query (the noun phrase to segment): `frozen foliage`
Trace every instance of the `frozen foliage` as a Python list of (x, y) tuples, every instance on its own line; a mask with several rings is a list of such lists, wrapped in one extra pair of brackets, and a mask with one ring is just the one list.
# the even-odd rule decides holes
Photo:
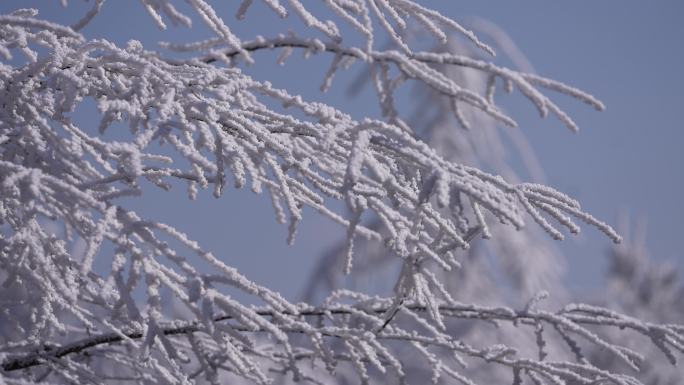
[[(534, 226), (529, 226), (513, 233), (501, 224), (492, 226), (485, 242), (473, 238), (468, 249), (458, 258), (463, 268), (450, 272), (434, 269), (433, 274), (446, 274), (441, 278), (449, 295), (462, 302), (486, 304), (492, 306), (501, 306), (510, 303), (524, 303), (542, 290), (551, 291), (555, 303), (562, 303), (565, 291), (561, 283), (562, 257), (550, 243), (548, 236)], [(480, 165), (496, 171), (509, 180), (520, 179), (505, 160), (506, 147), (494, 120), (477, 109), (464, 107), (460, 117), (455, 117), (448, 102), (430, 88), (418, 83), (411, 92), (419, 102), (408, 120), (414, 131), (441, 154), (451, 160), (461, 163)], [(306, 291), (306, 297), (313, 300), (318, 294), (345, 287), (357, 290), (377, 290), (377, 282), (390, 282), (394, 278), (393, 257), (382, 245), (372, 242), (364, 242), (356, 247), (365, 256), (351, 275), (345, 276), (340, 265), (344, 259), (344, 245), (338, 245), (320, 261)], [(535, 342), (511, 325), (500, 325), (496, 327), (468, 322), (448, 322), (446, 330), (448, 334), (483, 344), (503, 343), (520, 346), (529, 346), (536, 351)], [(466, 88), (484, 90), (488, 87), (486, 74), (458, 66), (448, 66), (440, 69), (446, 75)], [(511, 371), (501, 367), (484, 368), (471, 364), (465, 371), (471, 379), (479, 383), (508, 383)], [(503, 129), (502, 133), (507, 134), (516, 146), (535, 179), (544, 180), (542, 172), (520, 131)], [(477, 25), (479, 34), (494, 35), (498, 51), (514, 57), (521, 57), (512, 43), (499, 31), (481, 21)], [(448, 45), (437, 49), (474, 55), (468, 47), (451, 41)], [(406, 372), (421, 372), (423, 364), (418, 362)], [(472, 130), (458, 130), (458, 125), (464, 128), (463, 121), (467, 121)], [(407, 352), (406, 361), (410, 363), (411, 352)], [(525, 66), (524, 58), (515, 61)], [(446, 360), (449, 352), (441, 352)]]
[[(462, 302), (500, 306), (509, 303), (524, 303), (537, 292), (545, 288), (553, 295), (542, 304), (567, 302), (569, 295), (564, 292), (559, 275), (559, 263), (563, 259), (534, 227), (527, 227), (517, 232), (510, 232), (503, 226), (492, 227), (492, 238), (485, 241), (473, 239), (468, 250), (459, 258), (462, 268), (444, 277), (445, 289), (455, 298)], [(461, 163), (478, 164), (502, 174), (508, 181), (519, 178), (506, 161), (504, 140), (510, 140), (523, 158), (531, 175), (541, 181), (545, 177), (519, 130), (497, 130), (491, 119), (476, 110), (465, 110), (463, 116), (475, 130), (457, 130), (458, 120), (447, 105), (441, 105), (441, 96), (419, 83), (411, 92), (420, 103), (408, 120), (417, 134), (444, 156)], [(684, 317), (680, 311), (682, 294), (674, 269), (658, 269), (648, 274), (648, 261), (643, 256), (643, 248), (628, 242), (617, 245), (611, 255), (610, 283), (608, 292), (590, 297), (590, 301), (646, 320), (670, 323), (681, 323)], [(356, 247), (366, 257), (350, 276), (343, 276), (341, 266), (345, 246), (339, 245), (322, 259), (307, 289), (307, 297), (315, 299), (318, 293), (345, 287), (360, 290), (377, 290), (377, 282), (393, 278), (392, 255), (381, 246), (370, 241)], [(486, 325), (469, 322), (447, 322), (447, 333), (477, 344), (498, 343), (520, 347), (535, 355), (538, 349), (534, 340), (513, 325)], [(661, 357), (644, 363), (636, 377), (646, 384), (677, 384), (682, 374), (654, 346), (644, 352), (647, 357)], [(477, 33), (491, 35), (497, 43), (497, 51), (509, 55), (517, 65), (528, 71), (532, 68), (507, 37), (492, 25), (477, 20)], [(472, 364), (461, 370), (477, 383), (510, 383), (510, 371), (499, 367), (484, 367)], [(484, 90), (487, 86), (487, 75), (460, 67), (442, 68), (446, 75), (468, 88)], [(601, 348), (586, 347), (576, 351), (602, 369), (621, 371), (626, 368), (623, 362)], [(569, 350), (562, 338), (546, 338), (543, 346), (545, 354)], [(409, 366), (407, 372), (419, 373), (425, 370), (423, 362), (412, 363), (413, 352), (402, 352)], [(472, 54), (469, 47), (452, 43), (440, 50)], [(644, 349), (644, 339), (630, 338), (622, 341), (631, 347)], [(615, 339), (626, 337), (617, 328), (612, 335)], [(448, 360), (447, 351), (438, 353)], [(642, 294), (636, 296), (635, 289)]]
[[(406, 32), (415, 26), (433, 35), (438, 44), (446, 44), (454, 33), (490, 58), (494, 51), (456, 21), (409, 0), (329, 0), (320, 2), (336, 20), (322, 20), (301, 1), (263, 0), (278, 16), (299, 18), (313, 37), (290, 34), (245, 40), (235, 34), (216, 8), (203, 0), (187, 0), (184, 6), (193, 12), (186, 16), (168, 0), (140, 0), (158, 27), (200, 20), (216, 37), (187, 44), (163, 43), (164, 52), (151, 51), (135, 40), (121, 48), (105, 40), (90, 40), (77, 32), (107, 9), (102, 0), (70, 28), (40, 19), (37, 10), (22, 9), (0, 17), (0, 190), (0, 270), (2, 311), (0, 329), (0, 382), (188, 384), (195, 383), (302, 381), (329, 383), (348, 378), (363, 382), (441, 382), (481, 383), (476, 372), (504, 368), (513, 384), (639, 384), (629, 370), (636, 370), (645, 359), (636, 349), (621, 345), (625, 335), (641, 335), (673, 362), (684, 349), (684, 326), (646, 322), (597, 306), (573, 303), (552, 311), (537, 306), (546, 293), (531, 294), (523, 307), (461, 302), (450, 280), (477, 235), (503, 246), (516, 243), (509, 235), (537, 226), (555, 239), (580, 231), (576, 221), (585, 222), (619, 243), (617, 232), (581, 209), (579, 202), (547, 186), (488, 173), (437, 150), (435, 142), (420, 139), (414, 125), (400, 116), (393, 98), (397, 88), (410, 79), (433, 92), (462, 126), (476, 132), (479, 114), (511, 127), (516, 123), (494, 102), (497, 83), (530, 99), (542, 117), (552, 113), (574, 132), (578, 127), (545, 93), (563, 93), (602, 110), (602, 104), (590, 95), (552, 79), (495, 65), (477, 55), (414, 50)], [(343, 225), (347, 234), (342, 271), (349, 272), (367, 257), (353, 246), (363, 241), (379, 245), (402, 266), (390, 297), (341, 289), (333, 291), (320, 305), (291, 303), (272, 290), (256, 284), (172, 226), (142, 217), (126, 206), (126, 198), (143, 196), (145, 182), (167, 190), (177, 181), (187, 182), (190, 199), (206, 188), (218, 198), (226, 194), (227, 183), (271, 196), (277, 220), (288, 225), (291, 242), (306, 206)], [(282, 63), (293, 50), (331, 57), (332, 63), (321, 88), (328, 89), (336, 72), (355, 63), (367, 70), (385, 118), (356, 120), (332, 106), (311, 102), (250, 76), (238, 66), (254, 62), (253, 51), (279, 49)], [(527, 339), (493, 341), (450, 332), (458, 322), (501, 326), (502, 330), (527, 333)], [(94, 101), (101, 116), (98, 130), (76, 124), (73, 114), (85, 101)], [(607, 371), (581, 352), (583, 345), (604, 351), (628, 368)], [(99, 275), (92, 267), (106, 243), (115, 249), (109, 273)], [(466, 68), (486, 78), (484, 90), (451, 75), (450, 68)], [(128, 124), (130, 140), (108, 139), (103, 133)], [(237, 7), (236, 18), (258, 20), (246, 0)], [(73, 235), (86, 243), (83, 256), (68, 252)], [(68, 230), (63, 238), (46, 229), (46, 219), (58, 222)], [(242, 304), (230, 294), (238, 290), (256, 299), (257, 305)], [(479, 270), (464, 265), (459, 273), (477, 282)], [(343, 36), (356, 30), (363, 43), (351, 46)], [(187, 320), (169, 318), (174, 306), (183, 308)], [(378, 50), (375, 40), (386, 35), (391, 48)], [(524, 279), (524, 266), (518, 265), (523, 286), (536, 287)], [(213, 273), (201, 273), (197, 263), (210, 265)], [(347, 211), (336, 213), (334, 201), (343, 202)], [(172, 304), (162, 300), (162, 292), (172, 293)]]
[[(458, 116), (454, 115), (453, 105), (439, 93), (422, 83), (417, 83), (411, 93), (418, 102), (407, 120), (417, 135), (447, 159), (460, 163), (480, 166), (495, 171), (507, 180), (521, 179), (507, 163), (505, 140), (500, 134), (495, 120), (476, 108), (461, 105)], [(490, 250), (502, 257), (500, 263), (505, 265), (505, 275), (512, 279), (511, 285), (528, 298), (543, 289), (553, 289), (554, 297), (558, 297), (562, 288), (558, 283), (559, 261), (557, 253), (547, 241), (548, 237), (540, 233), (538, 228), (531, 225), (513, 233), (503, 224), (489, 223), (487, 230), (482, 232), (482, 238), (492, 239), (486, 243), (487, 248), (483, 248), (481, 243), (469, 242), (468, 256), (459, 260), (460, 264), (485, 262), (477, 255), (488, 254)], [(450, 292), (460, 298), (468, 298), (480, 301), (491, 296), (492, 292), (501, 286), (494, 283), (485, 284), (493, 275), (480, 273), (476, 274), (464, 274), (456, 280), (445, 280), (447, 285), (459, 285)], [(488, 74), (458, 66), (443, 66), (438, 69), (446, 76), (468, 89), (487, 90), (490, 86)], [(313, 296), (318, 284), (334, 288), (339, 286), (334, 282), (344, 278), (339, 275), (340, 269), (330, 264), (340, 251), (335, 251), (327, 258), (321, 260), (320, 269), (311, 283), (308, 296)], [(516, 146), (534, 178), (538, 180), (544, 179), (541, 169), (519, 130), (502, 130)], [(365, 242), (363, 252), (366, 261), (360, 263), (391, 263), (391, 254), (381, 245), (371, 242)], [(437, 48), (443, 51), (476, 55), (467, 46), (451, 41), (448, 45)], [(519, 54), (511, 43), (497, 37), (503, 51), (514, 56)], [(358, 269), (352, 280), (365, 272), (371, 275), (377, 274), (376, 268)], [(472, 265), (459, 271), (463, 273), (480, 268)], [(480, 266), (485, 270), (490, 270), (493, 266)], [(471, 125), (478, 129), (468, 130)], [(465, 130), (453, 129), (459, 126)]]

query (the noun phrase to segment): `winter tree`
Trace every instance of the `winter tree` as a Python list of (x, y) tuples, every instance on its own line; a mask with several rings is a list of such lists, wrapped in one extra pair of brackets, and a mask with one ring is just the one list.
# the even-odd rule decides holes
[[(559, 284), (557, 267), (561, 259), (551, 242), (580, 231), (579, 222), (618, 244), (622, 239), (612, 227), (583, 210), (577, 200), (548, 186), (523, 181), (507, 163), (497, 126), (504, 126), (534, 174), (538, 168), (511, 116), (496, 103), (500, 92), (517, 92), (535, 106), (542, 117), (553, 116), (573, 132), (579, 128), (553, 99), (564, 94), (600, 111), (604, 104), (586, 92), (534, 73), (502, 31), (480, 20), (467, 29), (452, 15), (445, 15), (410, 0), (243, 1), (239, 4), (190, 0), (141, 0), (135, 12), (146, 12), (158, 28), (204, 27), (214, 35), (206, 40), (165, 42), (149, 47), (134, 39), (123, 47), (79, 32), (118, 3), (94, 0), (91, 10), (66, 26), (49, 21), (36, 9), (18, 9), (0, 17), (0, 310), (0, 384), (61, 383), (319, 383), (608, 384), (676, 384), (675, 365), (684, 350), (683, 314), (664, 310), (681, 305), (681, 287), (671, 271), (649, 267), (637, 242), (615, 247), (607, 298), (577, 303)], [(336, 222), (347, 240), (322, 257), (305, 302), (295, 303), (246, 277), (229, 264), (229, 250), (208, 250), (172, 225), (136, 213), (129, 202), (185, 185), (190, 199), (211, 194), (217, 199), (230, 199), (235, 187), (270, 196), (276, 220), (288, 229), (288, 242), (294, 242), (298, 224), (315, 212)], [(357, 86), (373, 88), (383, 118), (358, 118), (335, 107), (305, 99), (252, 74), (250, 65), (268, 56), (286, 65), (290, 54), (329, 58), (329, 71), (311, 87), (329, 88), (337, 71), (358, 71)], [(235, 24), (259, 22), (266, 11), (300, 24), (300, 29), (270, 36), (237, 36)], [(370, 290), (353, 278), (365, 275), (382, 276), (390, 283), (384, 292)], [(94, 103), (100, 115), (98, 121), (83, 125), (75, 118), (84, 103)], [(412, 112), (398, 107), (402, 93), (410, 93), (419, 106)], [(511, 57), (516, 69), (495, 64), (495, 53)], [(107, 260), (106, 274), (93, 267)], [(653, 303), (654, 289), (664, 296)], [(86, 244), (81, 253), (73, 245)]]

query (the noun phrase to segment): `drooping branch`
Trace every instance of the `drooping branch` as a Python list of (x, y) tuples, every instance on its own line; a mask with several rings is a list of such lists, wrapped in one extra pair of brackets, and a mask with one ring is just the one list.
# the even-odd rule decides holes
[[(590, 326), (604, 326), (631, 330), (650, 338), (657, 347), (671, 357), (670, 348), (684, 354), (684, 327), (675, 325), (661, 325), (643, 322), (603, 308), (585, 305), (569, 305), (555, 313), (535, 309), (529, 306), (521, 311), (503, 307), (488, 307), (476, 305), (439, 305), (439, 312), (446, 317), (494, 322), (502, 321), (535, 326), (545, 323), (550, 325), (563, 334), (570, 349), (576, 349), (575, 342), (568, 336), (573, 335), (612, 352), (632, 366), (637, 367), (643, 358), (637, 353), (605, 340), (586, 327)], [(490, 348), (478, 349), (467, 345), (446, 335), (415, 334), (396, 326), (391, 325), (376, 334), (373, 339), (426, 343), (446, 347), (471, 356), (513, 367), (521, 365), (528, 369), (553, 367), (553, 362), (545, 363), (513, 358), (516, 354), (515, 349), (508, 348), (498, 353)], [(58, 347), (48, 347), (39, 352), (7, 357), (2, 364), (3, 371), (9, 372), (41, 365), (52, 359), (80, 353), (97, 346), (144, 338), (146, 334), (142, 329), (135, 329), (120, 333), (105, 333)], [(326, 307), (300, 306), (296, 313), (286, 311), (277, 313), (272, 310), (261, 309), (254, 312), (262, 317), (270, 317), (274, 323), (279, 317), (288, 316), (334, 320), (337, 316), (358, 317), (379, 323), (390, 308), (386, 305), (376, 304), (367, 306), (335, 305)], [(346, 339), (369, 333), (368, 329), (349, 326), (343, 328), (321, 325), (316, 328), (316, 333), (323, 337)], [(206, 331), (199, 321), (182, 321), (164, 326), (156, 333), (167, 336), (177, 336)], [(569, 376), (593, 374), (602, 374), (599, 370), (584, 362), (575, 368), (558, 366), (557, 370)], [(429, 311), (428, 306), (411, 303), (401, 307), (401, 312), (413, 315)], [(253, 329), (237, 323), (230, 326), (233, 330), (243, 333), (270, 332), (266, 329)], [(213, 318), (215, 323), (236, 320), (233, 315), (223, 315)], [(304, 330), (283, 325), (282, 329), (287, 333), (310, 333)], [(538, 340), (539, 348), (543, 349), (544, 344)], [(315, 323), (316, 319), (308, 321)]]
[[(417, 52), (406, 53), (394, 50), (378, 51), (364, 51), (355, 47), (351, 48), (345, 47), (335, 42), (324, 42), (318, 39), (309, 39), (292, 36), (281, 36), (269, 39), (261, 38), (243, 43), (241, 51), (235, 50), (218, 51), (200, 59), (206, 63), (213, 63), (222, 59), (230, 59), (241, 56), (242, 50), (252, 52), (269, 49), (302, 49), (312, 53), (323, 52), (331, 53), (338, 57), (346, 57), (361, 60), (371, 64), (377, 62), (391, 62), (406, 77), (422, 81), (439, 93), (447, 97), (466, 102), (481, 110), (507, 125), (516, 126), (515, 121), (500, 111), (492, 102), (491, 95), (485, 98), (469, 90), (463, 89), (436, 71), (430, 76), (425, 76), (424, 71), (430, 72), (430, 68), (422, 65), (455, 65), (474, 69), (490, 75), (489, 82), (493, 84), (497, 77), (517, 87), (521, 93), (536, 105), (541, 116), (545, 117), (549, 111), (555, 115), (572, 131), (578, 131), (578, 127), (571, 118), (552, 101), (537, 90), (537, 86), (570, 96), (586, 103), (599, 111), (605, 109), (604, 104), (592, 95), (561, 82), (531, 73), (521, 72), (498, 66), (491, 62), (451, 53)], [(190, 51), (201, 50), (225, 44), (219, 39), (190, 44), (162, 44), (167, 48), (179, 51)]]

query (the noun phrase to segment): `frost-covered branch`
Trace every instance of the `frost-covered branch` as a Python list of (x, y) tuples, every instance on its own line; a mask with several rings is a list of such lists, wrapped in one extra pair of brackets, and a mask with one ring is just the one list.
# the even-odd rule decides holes
[[(21, 106), (24, 99), (14, 96), (20, 90), (53, 96), (59, 104), (29, 110), (28, 121), (40, 121), (44, 130), (52, 131), (45, 117), (56, 119), (82, 150), (97, 158), (101, 169), (125, 173), (129, 187), (123, 190), (101, 185), (94, 197), (106, 201), (138, 191), (136, 178), (144, 177), (162, 187), (167, 174), (142, 175), (145, 159), (170, 162), (168, 157), (142, 151), (155, 139), (168, 143), (191, 164), (198, 183), (190, 182), (191, 196), (197, 185), (207, 187), (209, 177), (214, 179), (214, 194), (220, 197), (225, 181), (226, 162), (239, 188), (251, 178), (252, 191), (260, 192), (265, 184), (272, 195), (278, 219), (287, 222), (283, 202), (292, 225), (301, 219), (301, 207), (306, 204), (348, 226), (351, 238), (358, 231), (372, 237), (376, 235), (328, 210), (323, 202), (326, 198), (345, 200), (357, 217), (369, 209), (382, 219), (391, 236), (387, 241), (397, 254), (405, 258), (414, 253), (424, 254), (447, 267), (455, 264), (447, 252), (457, 247), (468, 248), (463, 238), (468, 229), (460, 229), (436, 209), (449, 206), (453, 196), (462, 194), (503, 221), (520, 228), (524, 222), (520, 211), (527, 211), (535, 221), (555, 238), (562, 239), (561, 233), (540, 215), (540, 209), (576, 233), (577, 227), (563, 212), (595, 225), (617, 241), (618, 237), (610, 228), (581, 211), (577, 202), (547, 187), (532, 185), (513, 186), (496, 177), (473, 168), (447, 162), (426, 146), (398, 127), (372, 120), (357, 122), (340, 112), (316, 103), (308, 103), (283, 91), (253, 80), (235, 70), (218, 68), (195, 62), (179, 64), (145, 52), (135, 42), (123, 51), (104, 41), (82, 42), (63, 41), (58, 61), (47, 61), (37, 72), (15, 75), (7, 79), (7, 99)], [(114, 121), (123, 118), (131, 121), (135, 144), (103, 142), (80, 129), (60, 114), (74, 109), (79, 100), (87, 95), (96, 98), (103, 117), (98, 130), (103, 131)], [(269, 108), (259, 98), (266, 98), (302, 113), (311, 120), (301, 120)], [(82, 180), (89, 175), (68, 175), (80, 184), (95, 186), (103, 177), (93, 164), (85, 167), (98, 175), (95, 180)], [(121, 90), (109, 86), (125, 81)], [(44, 84), (54, 82), (57, 88), (47, 89)], [(150, 94), (150, 90), (164, 90), (164, 94)], [(151, 110), (156, 111), (153, 119), (148, 118)], [(436, 197), (436, 204), (430, 202), (432, 196)]]
[[(444, 334), (425, 324), (425, 319), (418, 314), (431, 311), (427, 306), (416, 304), (407, 304), (402, 307), (400, 316), (414, 318), (427, 329), (427, 334), (412, 332), (393, 325), (370, 336), (367, 328), (356, 326), (361, 322), (371, 327), (380, 323), (390, 308), (382, 304), (392, 300), (367, 301), (358, 305), (333, 305), (322, 308), (300, 305), (294, 313), (269, 310), (253, 310), (260, 316), (275, 319), (287, 315), (310, 319), (319, 325), (313, 328), (321, 338), (331, 337), (355, 343), (362, 337), (369, 345), (363, 355), (363, 367), (379, 363), (388, 370), (393, 364), (396, 371), (401, 372), (397, 359), (388, 355), (390, 350), (381, 348), (382, 341), (388, 340), (437, 346), (452, 350), (456, 353), (507, 366), (531, 377), (555, 375), (560, 379), (569, 379), (586, 383), (602, 382), (619, 384), (633, 381), (626, 377), (607, 373), (589, 364), (581, 354), (576, 339), (581, 339), (607, 350), (630, 365), (636, 368), (644, 358), (636, 352), (604, 339), (589, 328), (593, 326), (606, 326), (632, 330), (649, 338), (670, 357), (670, 348), (684, 353), (684, 327), (673, 325), (660, 325), (647, 323), (601, 308), (584, 305), (570, 305), (555, 313), (528, 308), (518, 311), (502, 307), (487, 307), (476, 305), (440, 305), (437, 310), (446, 317), (458, 319), (472, 319), (493, 322), (505, 321), (529, 326), (540, 332), (537, 342), (540, 356), (545, 357), (550, 354), (544, 351), (546, 344), (545, 327), (555, 329), (563, 338), (572, 352), (578, 355), (579, 364), (569, 365), (565, 363), (550, 361), (537, 362), (517, 356), (518, 352), (515, 348), (500, 346), (484, 348), (475, 348)], [(31, 353), (21, 357), (10, 357), (1, 364), (6, 372), (44, 364), (50, 357), (59, 358), (101, 345), (121, 342), (127, 339), (139, 339), (144, 337), (144, 331), (140, 329), (117, 334), (112, 333), (90, 337), (64, 346), (47, 348), (39, 353)], [(160, 327), (159, 334), (166, 336), (181, 336), (199, 332), (207, 333), (200, 322), (176, 322), (170, 325)], [(270, 332), (263, 328), (251, 328), (239, 324), (230, 326), (234, 331), (250, 333)], [(301, 333), (310, 334), (311, 330), (284, 325), (280, 328), (287, 333)], [(452, 369), (436, 364), (433, 375), (452, 374)], [(315, 352), (305, 355), (299, 352), (298, 359), (326, 359)], [(235, 320), (235, 316), (225, 315), (213, 318), (213, 322), (223, 322)], [(325, 327), (320, 323), (331, 323)]]
[[(600, 337), (600, 328), (625, 328), (645, 336), (672, 360), (682, 349), (682, 327), (646, 323), (600, 308), (576, 304), (554, 313), (535, 309), (537, 298), (522, 310), (458, 303), (446, 287), (477, 234), (496, 242), (504, 233), (522, 229), (530, 219), (555, 240), (579, 231), (578, 220), (589, 224), (619, 243), (617, 232), (582, 209), (577, 201), (545, 185), (508, 180), (441, 153), (419, 137), (394, 106), (393, 94), (404, 80), (413, 79), (448, 100), (458, 121), (465, 127), (470, 108), (512, 125), (493, 101), (496, 81), (521, 91), (545, 115), (550, 111), (572, 128), (574, 124), (540, 89), (564, 93), (600, 109), (603, 105), (590, 95), (550, 79), (506, 69), (485, 61), (455, 54), (414, 51), (404, 33), (411, 19), (444, 43), (452, 30), (486, 52), (494, 51), (453, 20), (408, 0), (328, 0), (322, 3), (344, 23), (362, 33), (365, 46), (345, 48), (341, 24), (318, 18), (300, 1), (263, 1), (282, 18), (291, 13), (328, 41), (290, 36), (244, 42), (205, 0), (187, 0), (187, 4), (217, 39), (167, 48), (196, 51), (196, 58), (181, 58), (150, 51), (134, 39), (122, 48), (106, 40), (91, 40), (76, 31), (104, 12), (101, 0), (72, 28), (37, 18), (37, 11), (24, 9), (0, 17), (0, 271), (2, 310), (0, 328), (1, 382), (53, 381), (74, 383), (127, 380), (143, 383), (218, 383), (225, 373), (256, 383), (269, 383), (275, 373), (292, 375), (293, 380), (319, 381), (320, 376), (351, 375), (369, 383), (377, 371), (407, 378), (409, 360), (395, 350), (408, 347), (425, 360), (435, 382), (444, 374), (468, 385), (475, 382), (443, 357), (454, 354), (457, 366), (463, 357), (508, 368), (517, 384), (527, 375), (534, 383), (594, 383), (636, 384), (635, 379), (596, 367), (582, 354), (582, 343), (600, 347), (634, 368), (642, 360), (638, 353)], [(291, 243), (306, 206), (342, 225), (346, 235), (344, 269), (348, 274), (364, 255), (354, 251), (361, 238), (380, 245), (402, 266), (389, 299), (337, 291), (321, 306), (293, 304), (269, 288), (253, 282), (173, 226), (143, 217), (127, 207), (125, 198), (145, 196), (151, 188), (169, 189), (186, 183), (191, 200), (210, 187), (215, 198), (225, 197), (228, 185), (270, 195), (277, 221), (287, 225)], [(254, 62), (253, 51), (280, 47), (283, 61), (291, 49), (331, 53), (333, 61), (322, 88), (328, 87), (334, 73), (355, 58), (366, 63), (385, 119), (356, 119), (334, 107), (305, 100), (233, 66), (236, 60)], [(450, 334), (449, 324), (466, 320), (533, 326), (538, 351), (531, 355), (512, 345), (491, 345)], [(167, 21), (190, 26), (190, 19), (166, 0), (140, 1), (160, 28)], [(438, 66), (475, 69), (489, 78), (485, 91), (459, 84)], [(102, 120), (81, 124), (77, 116), (87, 101), (95, 104)], [(374, 47), (374, 31), (379, 25), (396, 48), (382, 51)], [(545, 325), (553, 329), (566, 352), (547, 352)], [(236, 15), (244, 18), (252, 1), (243, 1)], [(186, 322), (170, 317), (176, 307), (183, 310)], [(236, 299), (235, 292), (258, 303), (252, 307)], [(50, 223), (65, 227), (64, 236), (49, 230)], [(74, 241), (85, 242), (83, 253), (73, 252)], [(113, 248), (111, 257), (102, 255), (105, 245)], [(96, 272), (98, 259), (110, 268)], [(211, 274), (203, 273), (200, 265), (209, 266)], [(104, 134), (117, 130), (117, 140)]]
[[(514, 119), (506, 115), (494, 104), (492, 98), (481, 96), (468, 89), (464, 89), (451, 80), (430, 67), (425, 67), (426, 64), (435, 65), (441, 64), (461, 66), (481, 71), (489, 76), (489, 81), (492, 85), (498, 79), (517, 88), (532, 102), (536, 105), (541, 116), (545, 117), (550, 111), (572, 131), (578, 131), (578, 127), (567, 114), (560, 109), (557, 105), (536, 88), (539, 87), (571, 96), (590, 105), (599, 111), (605, 108), (602, 102), (591, 95), (569, 85), (534, 74), (515, 71), (489, 62), (472, 58), (467, 56), (448, 53), (418, 52), (404, 53), (395, 50), (375, 51), (366, 52), (357, 48), (347, 48), (333, 42), (326, 43), (318, 39), (308, 39), (282, 35), (275, 38), (267, 39), (262, 37), (243, 43), (241, 47), (244, 51), (252, 52), (267, 49), (281, 49), (289, 55), (289, 50), (296, 48), (304, 50), (309, 54), (323, 52), (334, 54), (336, 58), (342, 57), (366, 62), (370, 65), (377, 63), (390, 62), (394, 64), (404, 78), (420, 80), (442, 95), (452, 99), (469, 104), (485, 112), (501, 122), (511, 126), (517, 126)], [(199, 51), (211, 49), (213, 55), (202, 58), (203, 62), (210, 63), (236, 57), (243, 51), (231, 50), (223, 52), (215, 48), (224, 44), (221, 39), (215, 39), (207, 41), (183, 45), (164, 43), (163, 47), (178, 51)], [(321, 87), (323, 89), (328, 88), (340, 59), (336, 59)], [(347, 61), (344, 66), (351, 66), (351, 62)]]

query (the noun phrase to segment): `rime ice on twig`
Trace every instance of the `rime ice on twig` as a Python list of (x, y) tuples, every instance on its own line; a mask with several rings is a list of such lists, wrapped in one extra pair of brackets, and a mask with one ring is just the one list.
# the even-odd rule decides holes
[[(180, 48), (209, 51), (213, 58), (238, 56), (250, 62), (252, 51), (262, 48), (302, 48), (311, 52), (331, 52), (333, 61), (325, 86), (347, 56), (377, 66), (374, 79), (387, 121), (365, 119), (358, 121), (330, 106), (312, 103), (234, 69), (217, 66), (211, 58), (171, 59), (146, 50), (136, 40), (121, 48), (105, 40), (88, 40), (75, 31), (96, 14), (100, 3), (74, 29), (37, 19), (34, 11), (24, 10), (0, 17), (0, 54), (9, 59), (16, 50), (25, 57), (0, 66), (0, 152), (0, 217), (3, 231), (0, 246), (3, 286), (18, 292), (10, 305), (20, 314), (1, 326), (21, 337), (2, 343), (3, 371), (12, 382), (23, 374), (17, 369), (40, 366), (50, 370), (46, 378), (78, 383), (107, 377), (91, 360), (124, 373), (138, 382), (190, 383), (200, 374), (217, 383), (217, 372), (228, 372), (257, 383), (268, 383), (271, 369), (293, 374), (294, 380), (317, 377), (306, 372), (331, 373), (344, 363), (363, 380), (371, 380), (369, 365), (404, 379), (406, 363), (393, 350), (396, 344), (412, 347), (429, 363), (435, 382), (444, 374), (466, 383), (473, 382), (434, 353), (435, 348), (512, 369), (516, 379), (528, 376), (533, 380), (632, 383), (630, 378), (600, 370), (591, 364), (530, 360), (508, 346), (472, 346), (443, 332), (450, 318), (552, 325), (565, 336), (604, 348), (626, 363), (635, 366), (639, 355), (600, 337), (586, 325), (620, 326), (646, 335), (670, 357), (682, 349), (681, 327), (643, 323), (593, 307), (569, 307), (558, 313), (459, 304), (450, 296), (442, 279), (427, 267), (433, 265), (448, 271), (459, 264), (452, 252), (469, 248), (474, 235), (497, 237), (489, 226), (498, 221), (521, 229), (529, 215), (554, 237), (561, 237), (556, 222), (575, 233), (578, 229), (571, 216), (595, 226), (617, 241), (619, 237), (610, 227), (582, 211), (577, 202), (546, 186), (507, 183), (503, 178), (447, 160), (415, 136), (396, 112), (391, 94), (405, 78), (415, 79), (446, 97), (513, 126), (514, 122), (493, 104), (493, 97), (480, 95), (433, 68), (434, 63), (475, 68), (514, 85), (537, 106), (541, 114), (554, 113), (571, 126), (571, 120), (534, 86), (566, 93), (599, 107), (594, 98), (560, 83), (462, 56), (412, 51), (399, 32), (414, 17), (441, 41), (446, 29), (455, 29), (487, 52), (492, 50), (454, 21), (407, 0), (326, 1), (335, 14), (365, 35), (367, 46), (343, 48), (338, 26), (313, 16), (300, 1), (289, 1), (290, 8), (305, 24), (325, 34), (332, 42), (289, 36), (243, 43), (205, 0), (186, 1), (218, 38)], [(143, 195), (142, 180), (167, 190), (175, 180), (188, 184), (191, 197), (212, 186), (215, 197), (224, 195), (226, 178), (237, 188), (249, 185), (255, 193), (269, 191), (277, 220), (289, 224), (289, 238), (292, 242), (305, 205), (347, 227), (347, 271), (353, 267), (354, 245), (360, 236), (383, 243), (404, 265), (395, 298), (376, 298), (352, 292), (336, 293), (323, 308), (292, 304), (268, 288), (252, 282), (172, 226), (139, 217), (121, 198)], [(189, 26), (189, 19), (164, 0), (142, 0), (144, 6), (161, 28), (165, 18)], [(41, 221), (46, 218), (60, 222), (87, 244), (83, 256), (67, 252), (69, 238), (52, 235)], [(87, 97), (95, 101), (101, 120), (96, 128), (76, 125), (70, 115)], [(375, 51), (372, 18), (377, 19), (402, 50)], [(167, 322), (161, 292), (167, 291), (193, 320)], [(92, 270), (105, 242), (113, 246), (109, 272), (101, 276)], [(129, 124), (130, 140), (109, 140), (103, 134), (121, 120)], [(237, 291), (257, 299), (262, 306), (247, 306), (228, 294)], [(330, 200), (345, 202), (352, 213), (349, 218), (330, 209)], [(363, 225), (363, 214), (379, 219), (380, 232)], [(279, 1), (264, 2), (282, 17), (288, 14)], [(154, 143), (166, 144), (173, 156), (159, 152)], [(211, 273), (200, 272), (194, 261), (209, 265)], [(239, 7), (238, 17), (245, 16), (251, 1)], [(390, 64), (402, 73), (391, 79)], [(537, 330), (538, 346), (546, 336)]]

